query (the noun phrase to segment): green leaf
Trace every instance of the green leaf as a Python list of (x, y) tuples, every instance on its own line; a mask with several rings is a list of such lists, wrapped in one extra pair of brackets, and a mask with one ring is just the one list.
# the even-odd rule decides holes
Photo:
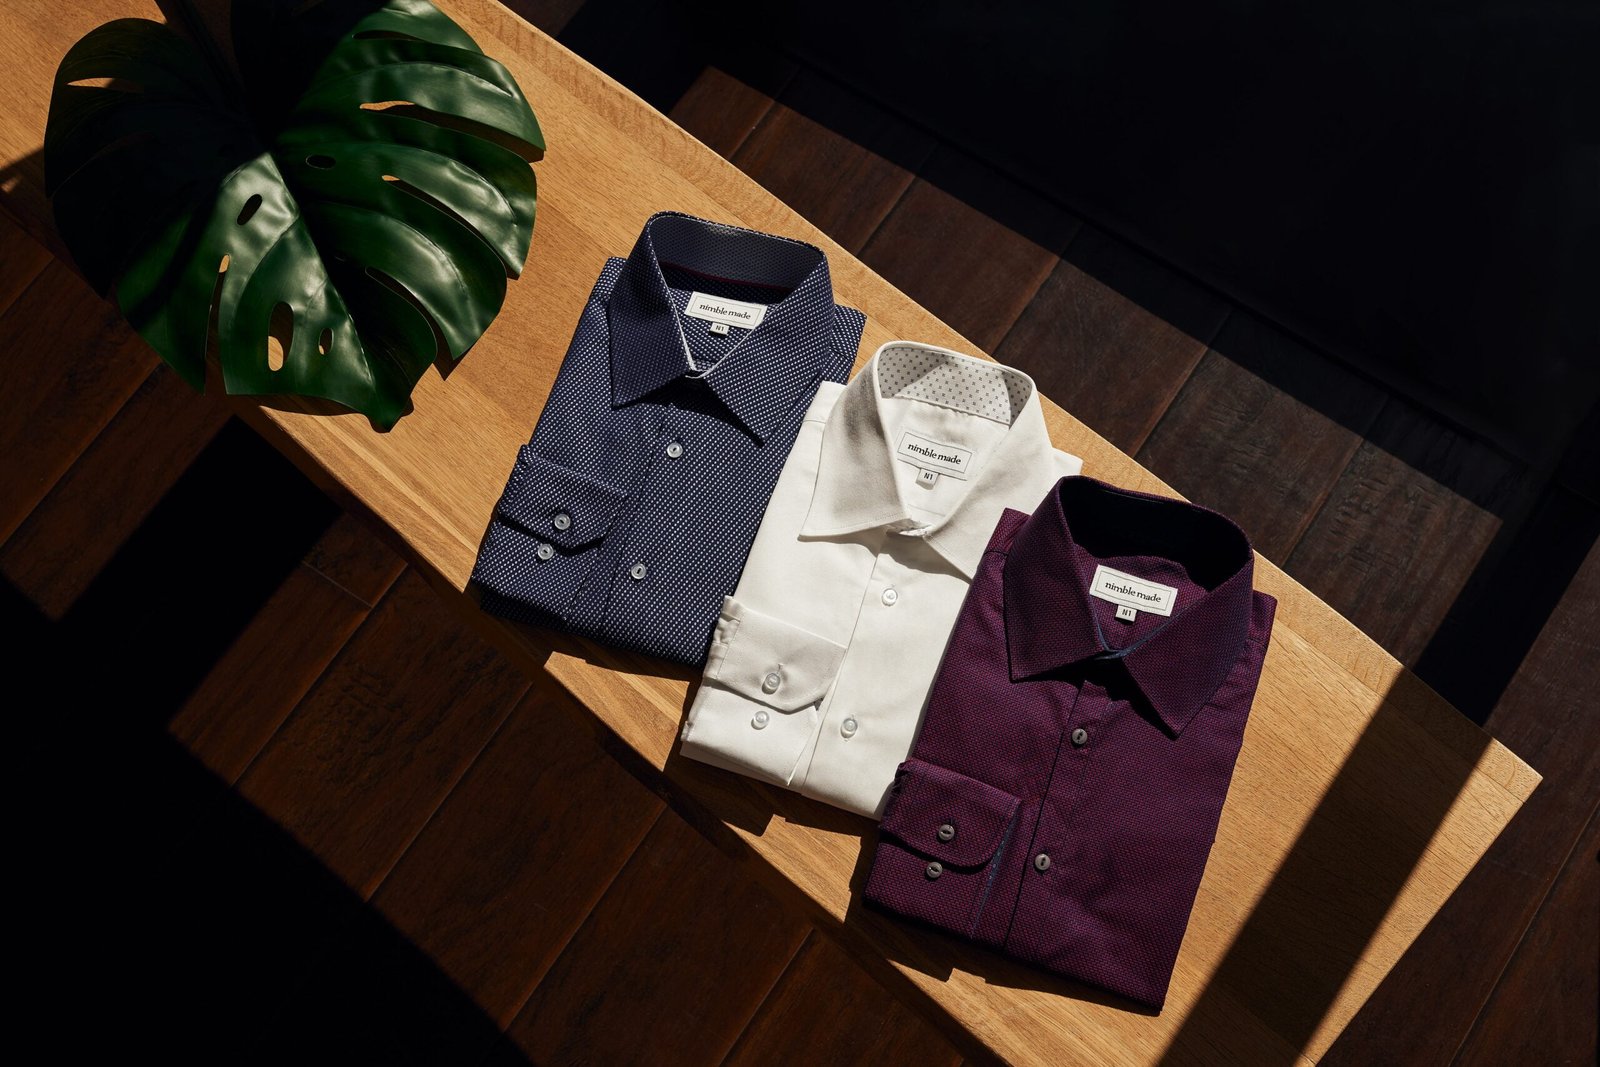
[[(388, 429), (407, 411), (411, 389), (430, 364), (462, 358), (493, 319), (528, 253), (536, 202), (533, 162), (545, 148), (537, 120), (508, 70), (481, 52), (462, 29), (426, 0), (239, 0), (231, 13), (239, 84), (172, 28), (142, 19), (117, 20), (94, 29), (69, 51), (57, 71), (45, 141), (46, 174), (59, 230), (88, 279), (115, 299), (137, 331), (191, 384), (203, 388), (208, 340), (215, 329), (223, 383), (231, 394), (293, 394), (334, 400)], [(268, 334), (288, 342), (274, 368)]]

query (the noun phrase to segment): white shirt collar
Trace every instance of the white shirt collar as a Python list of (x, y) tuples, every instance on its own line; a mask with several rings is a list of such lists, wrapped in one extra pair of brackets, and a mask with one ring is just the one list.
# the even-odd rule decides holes
[[(1051, 459), (1052, 449), (1034, 382), (1022, 371), (935, 346), (905, 341), (891, 341), (882, 346), (838, 398), (823, 435), (816, 485), (801, 536), (825, 537), (880, 528), (897, 529), (922, 538), (970, 580), (974, 575), (1001, 513)], [(886, 395), (912, 397), (1004, 423), (1009, 416), (1009, 430), (970, 482), (957, 506), (937, 521), (924, 526), (912, 518), (895, 477), (893, 445), (884, 426), (882, 404)]]

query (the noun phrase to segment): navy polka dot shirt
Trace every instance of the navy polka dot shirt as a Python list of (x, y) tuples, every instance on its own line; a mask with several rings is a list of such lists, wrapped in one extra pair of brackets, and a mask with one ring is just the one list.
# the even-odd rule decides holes
[(723, 597), (733, 591), (770, 495), (819, 382), (847, 380), (865, 323), (860, 311), (835, 305), (826, 256), (810, 244), (672, 212), (650, 217), (628, 258), (608, 260), (590, 297), (530, 443), (522, 447), (479, 554), (473, 575), (486, 609), (498, 615), (568, 631), (686, 664), (702, 664)]

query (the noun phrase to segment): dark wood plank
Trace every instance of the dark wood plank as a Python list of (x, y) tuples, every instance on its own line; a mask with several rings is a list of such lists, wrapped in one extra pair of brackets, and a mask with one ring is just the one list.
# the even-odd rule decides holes
[(1600, 717), (1593, 715), (1593, 694), (1600, 691), (1600, 547), (1594, 547), (1486, 724), (1489, 732), (1543, 775), (1541, 785), (1328, 1051), (1326, 1064), (1445, 1063), (1454, 1055), (1553, 882), (1561, 864), (1600, 801)]
[(910, 186), (915, 168), (926, 159), (934, 144), (930, 136), (815, 73), (803, 70), (781, 93), (777, 104), (731, 158), (740, 168), (846, 248), (858, 253)]
[(986, 167), (949, 149), (939, 148), (886, 219), (861, 250), (861, 258), (892, 283), (987, 353), (995, 348), (1056, 266), (1059, 254), (1079, 226), (1076, 219)]
[(0, 408), (0, 505), (0, 540), (6, 540), (154, 369), (156, 358), (115, 312), (61, 262), (51, 262), (0, 317), (0, 350), (6, 351), (7, 392), (18, 400)]
[(668, 116), (695, 137), (725, 158), (732, 158), (775, 103), (772, 97), (715, 67), (707, 67), (671, 109)]
[(235, 782), (368, 616), (373, 606), (405, 568), (403, 562), (353, 517), (342, 515), (277, 589), (170, 722), (169, 731), (208, 768), (228, 782)]
[(218, 399), (199, 396), (170, 369), (161, 364), (151, 374), (0, 550), (0, 572), (50, 618), (59, 620), (226, 422), (229, 411)]
[[(1502, 525), (1493, 507), (1508, 500), (1521, 468), (1405, 403), (1391, 399), (1286, 562), (1287, 570), (1403, 662), (1414, 664), (1472, 574)], [(1486, 491), (1473, 499), (1436, 480), (1413, 463), (1469, 475)]]
[(621, 870), (662, 811), (663, 804), (601, 748), (582, 710), (548, 676), (535, 679), (526, 697), (374, 895), (374, 904), (502, 1026), (509, 1023)]
[(369, 897), (526, 690), (528, 684), (502, 657), (445, 612), (422, 578), (409, 571), (399, 579), (327, 672), (290, 716), (239, 781), (241, 793), (291, 831), (363, 897)]
[(0, 211), (0, 313), (9, 307), (34, 280), (51, 260), (50, 253), (4, 213)]
[(716, 1062), (728, 1051), (792, 958), (809, 930), (683, 820), (670, 813), (662, 816), (508, 1029), (508, 1034), (534, 1063), (608, 1063), (697, 1064)]
[(1511, 1064), (1593, 1064), (1600, 1049), (1600, 871), (1600, 818), (1592, 816), (1587, 830), (1492, 995), (1457, 1062), (1465, 1067)]
[(1286, 558), (1346, 468), (1383, 403), (1383, 394), (1371, 385), (1245, 313), (1233, 313), (1137, 456), (1138, 460), (1188, 498), (1229, 515), (1245, 529), (1260, 552), (1278, 562)]
[(894, 998), (828, 939), (813, 931), (740, 1038), (725, 1063), (753, 1067), (787, 1064), (850, 1063), (910, 1064), (928, 1067), (959, 1064), (961, 1056), (938, 1032)]
[(1071, 242), (1065, 255), (994, 353), (997, 360), (1019, 367), (1032, 375), (1043, 393), (1126, 452), (1137, 452), (1205, 352), (1229, 313), (1223, 300), (1087, 224)]

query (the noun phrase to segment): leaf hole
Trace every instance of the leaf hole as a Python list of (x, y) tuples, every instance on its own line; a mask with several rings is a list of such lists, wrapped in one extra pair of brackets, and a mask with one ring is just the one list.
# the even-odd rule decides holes
[(231, 255), (226, 253), (220, 259), (217, 271), (219, 275), (224, 274), (228, 271), (231, 261)]
[(75, 80), (67, 84), (74, 87), (95, 88), (102, 88), (125, 93), (142, 93), (146, 90), (144, 84), (122, 77), (88, 77)]
[(287, 303), (279, 302), (273, 308), (269, 321), (267, 339), (267, 363), (269, 370), (276, 372), (282, 369), (292, 345), (294, 324), (293, 310)]
[(248, 223), (261, 206), (263, 198), (260, 194), (253, 194), (246, 201), (242, 207), (236, 219), (236, 223), (242, 226)]
[(318, 353), (323, 356), (327, 356), (330, 353), (333, 336), (331, 328), (325, 328), (319, 333), (318, 344)]
[(403, 107), (408, 108), (417, 107), (413, 102), (402, 100), (390, 100), (378, 102), (365, 102), (360, 105), (361, 109), (372, 111), (383, 111)]
[(319, 169), (330, 169), (334, 167), (335, 163), (335, 159), (329, 155), (323, 154), (313, 154), (305, 158), (307, 165)]

